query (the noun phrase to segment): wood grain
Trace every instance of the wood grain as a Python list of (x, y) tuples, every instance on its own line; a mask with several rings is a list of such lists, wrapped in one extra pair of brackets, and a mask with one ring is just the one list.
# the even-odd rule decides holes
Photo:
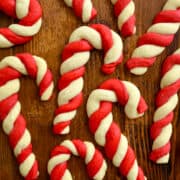
[[(124, 80), (128, 80), (134, 83), (139, 87), (149, 106), (149, 109), (145, 116), (136, 120), (129, 120), (126, 118), (122, 107), (115, 106), (113, 111), (115, 121), (121, 126), (122, 131), (128, 138), (130, 144), (135, 150), (139, 163), (143, 168), (145, 173), (150, 180), (180, 180), (180, 140), (178, 136), (180, 132), (180, 124), (178, 120), (179, 116), (179, 105), (176, 109), (173, 125), (174, 129), (172, 140), (171, 162), (167, 165), (156, 165), (149, 161), (148, 157), (151, 147), (151, 143), (149, 139), (149, 128), (152, 122), (152, 118), (154, 110), (154, 97), (158, 90), (160, 78), (159, 74), (163, 60), (176, 49), (180, 46), (180, 33), (177, 34), (174, 41), (171, 46), (167, 48), (158, 58), (154, 66), (142, 77), (137, 77), (130, 74), (124, 66), (125, 61), (130, 57), (139, 36), (144, 33), (151, 23), (153, 18), (161, 9), (166, 0), (153, 1), (151, 0), (135, 0), (136, 5), (137, 27), (137, 34), (124, 40), (124, 63), (119, 66), (114, 74), (107, 76), (103, 75), (100, 71), (100, 67), (103, 59), (102, 52), (93, 51), (90, 60), (87, 65), (84, 90), (84, 104), (79, 108), (78, 113), (71, 126), (71, 134), (59, 137), (52, 134), (52, 125), (53, 115), (56, 105), (57, 88), (51, 102), (41, 102), (37, 94), (37, 88), (32, 80), (25, 78), (21, 79), (22, 84), (20, 94), (20, 99), (22, 103), (22, 111), (27, 120), (27, 126), (31, 133), (32, 137), (33, 148), (39, 162), (40, 175), (39, 179), (42, 180), (48, 179), (48, 175), (46, 169), (49, 153), (54, 146), (66, 139), (79, 138), (85, 140), (89, 140), (95, 143), (88, 129), (87, 120), (87, 116), (85, 110), (85, 106), (88, 95), (94, 89), (103, 81), (111, 77), (115, 77)], [(0, 49), (0, 58), (10, 55), (14, 55), (19, 52), (29, 52), (36, 55), (44, 57), (53, 73), (56, 84), (57, 82), (59, 73), (60, 59), (61, 52), (64, 46), (68, 41), (69, 36), (73, 30), (82, 24), (74, 15), (70, 8), (67, 8), (62, 0), (54, 0), (50, 1), (44, 0), (40, 0), (43, 9), (44, 15), (43, 25), (39, 34), (34, 37), (32, 41), (27, 44), (8, 49)], [(8, 143), (8, 138), (3, 132), (1, 127), (0, 136), (0, 180), (17, 180), (22, 179), (19, 174), (16, 162)], [(95, 6), (98, 11), (98, 15), (94, 22), (103, 23), (107, 24), (117, 32), (116, 20), (113, 15), (113, 7), (109, 0), (99, 1), (101, 0), (93, 0)], [(72, 156), (72, 160), (68, 163), (74, 177), (79, 180), (88, 178), (85, 171), (85, 167), (82, 161)], [(116, 168), (112, 166), (111, 162), (107, 160), (108, 164), (108, 169), (105, 180), (124, 179), (118, 173)], [(1, 26), (7, 26), (14, 21), (0, 13)]]

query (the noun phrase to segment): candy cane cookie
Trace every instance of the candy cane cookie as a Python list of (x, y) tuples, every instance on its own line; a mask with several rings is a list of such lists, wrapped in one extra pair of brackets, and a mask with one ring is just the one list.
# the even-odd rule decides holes
[(135, 24), (136, 20), (135, 13), (135, 5), (133, 1), (131, 0), (111, 0), (111, 1), (114, 6), (114, 13), (115, 15), (118, 19), (118, 27), (121, 33), (121, 35), (125, 37), (133, 35), (136, 31), (136, 27)]
[(145, 34), (140, 37), (138, 41), (137, 48), (133, 51), (132, 56), (128, 61), (127, 63), (127, 67), (130, 71), (132, 73), (136, 75), (142, 75), (147, 71), (148, 67), (152, 66), (156, 59), (158, 55), (160, 55), (166, 47), (170, 45), (174, 38), (175, 34), (178, 30), (180, 25), (180, 1), (178, 0), (168, 0), (164, 6), (162, 11), (158, 14), (156, 16), (153, 22), (153, 26), (152, 24)]
[(69, 180), (73, 179), (71, 174), (67, 166), (68, 160), (70, 159), (71, 155), (80, 156), (83, 160), (84, 158), (86, 166), (87, 172), (88, 174), (91, 179), (100, 180), (104, 178), (107, 169), (107, 165), (101, 153), (96, 149), (92, 143), (86, 141), (84, 142), (80, 140), (76, 139), (74, 140), (65, 140), (65, 141), (61, 143), (61, 145), (55, 147), (51, 152), (51, 156), (49, 161), (48, 162), (48, 171), (51, 180), (59, 180), (57, 179), (65, 180)]
[(39, 32), (42, 22), (42, 10), (38, 0), (8, 0), (4, 1), (0, 0), (0, 11), (2, 11), (9, 16), (15, 19), (17, 19), (20, 21), (16, 24), (12, 24), (7, 28), (0, 28), (0, 48), (6, 48), (11, 47), (15, 45), (23, 44), (31, 40), (33, 36)]
[(177, 105), (178, 101), (178, 96), (177, 94), (180, 88), (180, 49), (178, 49), (175, 53), (168, 57), (165, 61), (162, 68), (162, 76), (161, 80), (160, 85), (161, 90), (158, 93), (156, 99), (156, 108), (153, 119), (154, 122), (151, 127), (150, 134), (153, 141), (152, 150), (151, 154), (150, 155), (150, 159), (157, 163), (162, 164), (168, 163), (171, 149), (170, 139), (172, 135), (172, 123), (174, 116), (174, 112), (173, 112)]
[(77, 108), (82, 104), (82, 91), (84, 83), (83, 76), (85, 72), (85, 65), (88, 61), (90, 57), (90, 51), (94, 48), (99, 50), (103, 49), (105, 53), (104, 60), (104, 64), (102, 67), (102, 71), (107, 74), (109, 74), (113, 72), (118, 64), (122, 62), (122, 41), (119, 35), (110, 29), (106, 26), (101, 24), (94, 24), (90, 26), (82, 26), (78, 28), (72, 33), (70, 37), (69, 44), (65, 46), (65, 47), (62, 53), (62, 63), (60, 67), (60, 72), (61, 76), (59, 80), (58, 86), (59, 90), (58, 99), (58, 108), (56, 109), (53, 130), (55, 134), (65, 134), (69, 133), (70, 129), (69, 127), (72, 119), (76, 116)]
[(142, 116), (146, 110), (147, 106), (143, 98), (142, 98), (138, 89), (135, 85), (127, 81), (122, 81), (115, 79), (110, 79), (101, 84), (99, 88), (91, 92), (88, 99), (86, 108), (89, 119), (89, 125), (90, 131), (94, 134), (95, 140), (99, 145), (105, 147), (105, 152), (108, 158), (113, 162), (114, 166), (118, 167), (119, 172), (129, 180), (140, 179), (146, 179), (143, 172), (139, 166), (133, 150), (128, 144), (127, 138), (122, 134), (120, 129), (117, 124), (113, 122), (112, 107), (112, 103), (117, 102), (125, 107), (125, 114), (130, 118), (136, 118)]
[(73, 9), (73, 10), (76, 16), (82, 19), (83, 22), (86, 23), (90, 21), (96, 17), (97, 13), (96, 9), (94, 8), (91, 0), (64, 0), (64, 1), (68, 7), (74, 8)]
[(39, 173), (38, 170), (38, 164), (34, 154), (32, 151), (31, 137), (29, 132), (26, 127), (26, 122), (21, 112), (21, 105), (18, 98), (19, 94), (20, 86), (20, 79), (22, 75), (28, 75), (32, 78), (35, 79), (37, 84), (39, 88), (39, 93), (41, 100), (45, 101), (49, 99), (52, 95), (53, 87), (52, 74), (47, 68), (46, 62), (42, 58), (26, 53), (22, 53), (15, 56), (10, 56), (6, 57), (0, 61), (0, 120), (2, 123), (2, 127), (6, 135), (8, 135), (10, 144), (16, 157), (19, 164), (19, 170), (21, 175), (27, 180), (32, 179), (37, 179)]

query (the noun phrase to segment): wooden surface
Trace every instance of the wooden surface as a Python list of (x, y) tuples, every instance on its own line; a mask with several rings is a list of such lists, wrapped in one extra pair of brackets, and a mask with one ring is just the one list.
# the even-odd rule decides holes
[[(76, 117), (71, 126), (71, 134), (59, 137), (52, 134), (52, 125), (53, 115), (56, 105), (57, 88), (51, 102), (41, 102), (37, 94), (37, 88), (34, 82), (27, 78), (23, 78), (20, 94), (20, 99), (22, 103), (22, 112), (27, 120), (27, 126), (31, 133), (33, 148), (39, 162), (40, 175), (39, 179), (44, 180), (48, 179), (48, 175), (46, 169), (48, 159), (50, 151), (54, 146), (66, 139), (79, 138), (83, 140), (89, 140), (95, 143), (88, 129), (87, 116), (85, 110), (85, 106), (88, 95), (94, 89), (103, 81), (111, 77), (115, 77), (124, 80), (128, 80), (134, 83), (139, 87), (149, 106), (149, 109), (145, 116), (136, 120), (130, 120), (126, 118), (122, 107), (114, 106), (114, 119), (120, 126), (123, 133), (127, 136), (129, 143), (135, 150), (137, 158), (149, 180), (180, 180), (180, 140), (178, 136), (180, 132), (179, 114), (179, 104), (176, 109), (175, 116), (173, 123), (174, 131), (172, 139), (172, 146), (171, 159), (169, 165), (156, 165), (149, 161), (148, 157), (151, 147), (151, 143), (149, 139), (149, 128), (152, 122), (152, 118), (154, 110), (154, 97), (159, 87), (159, 74), (162, 63), (165, 57), (173, 52), (176, 48), (180, 47), (180, 33), (177, 34), (172, 45), (165, 50), (158, 59), (155, 64), (144, 76), (138, 77), (130, 74), (124, 66), (125, 61), (130, 57), (139, 36), (144, 33), (151, 24), (153, 17), (159, 12), (166, 0), (153, 1), (151, 0), (135, 0), (136, 5), (137, 27), (137, 31), (136, 35), (124, 40), (124, 53), (125, 57), (123, 63), (117, 69), (115, 73), (110, 76), (106, 76), (99, 72), (103, 57), (102, 52), (92, 51), (91, 58), (87, 65), (84, 90), (84, 103), (79, 109)], [(44, 12), (43, 25), (40, 32), (29, 43), (13, 48), (0, 50), (0, 58), (10, 55), (14, 55), (20, 52), (29, 52), (33, 54), (41, 56), (46, 59), (49, 67), (52, 70), (56, 84), (59, 75), (60, 57), (61, 52), (64, 46), (68, 41), (71, 32), (82, 24), (74, 15), (70, 8), (67, 8), (62, 0), (40, 0)], [(9, 146), (7, 137), (3, 132), (1, 127), (0, 136), (0, 180), (17, 180), (22, 179), (19, 173), (17, 163)], [(103, 23), (108, 25), (112, 28), (117, 31), (116, 20), (113, 15), (113, 7), (109, 0), (93, 0), (94, 5), (98, 11), (98, 16), (93, 22)], [(74, 177), (76, 180), (88, 179), (83, 161), (72, 156), (69, 166)], [(107, 160), (108, 164), (108, 169), (105, 180), (124, 179), (118, 173), (116, 168), (112, 166), (111, 162)], [(1, 27), (9, 25), (13, 20), (0, 13)]]

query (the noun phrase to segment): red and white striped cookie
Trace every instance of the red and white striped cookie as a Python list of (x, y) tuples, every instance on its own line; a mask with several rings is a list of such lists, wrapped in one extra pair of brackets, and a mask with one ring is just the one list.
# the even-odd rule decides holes
[(160, 85), (161, 89), (158, 93), (156, 99), (156, 106), (157, 106), (153, 119), (154, 122), (151, 128), (150, 134), (153, 141), (152, 150), (151, 154), (150, 155), (150, 159), (157, 163), (162, 164), (168, 163), (170, 154), (169, 155), (171, 148), (170, 139), (172, 135), (172, 123), (174, 116), (174, 112), (173, 112), (177, 105), (178, 101), (178, 96), (177, 94), (180, 89), (180, 49), (178, 49), (175, 53), (168, 57), (165, 61), (162, 68), (162, 77)]
[(27, 53), (22, 54), (18, 54), (15, 56), (9, 56), (3, 59), (0, 63), (0, 119), (4, 132), (8, 135), (10, 143), (19, 164), (19, 169), (22, 176), (26, 179), (36, 179), (39, 173), (38, 170), (38, 166), (37, 161), (33, 152), (32, 151), (31, 137), (29, 132), (26, 127), (26, 122), (24, 118), (21, 114), (21, 105), (19, 101), (18, 95), (20, 88), (20, 80), (19, 80), (22, 75), (28, 75), (32, 78), (36, 80), (36, 82), (39, 87), (39, 93), (42, 101), (48, 100), (52, 96), (53, 86), (52, 76), (51, 72), (47, 69), (47, 65), (45, 61), (41, 58), (36, 56), (33, 56)]
[(97, 13), (96, 9), (93, 7), (92, 2), (91, 0), (64, 0), (64, 1), (68, 7), (72, 7), (74, 12), (77, 17), (81, 18), (84, 23), (86, 23), (90, 21), (96, 17)]
[(80, 140), (76, 139), (77, 140), (65, 140), (65, 141), (61, 143), (61, 145), (55, 147), (51, 152), (51, 157), (48, 163), (48, 171), (51, 180), (57, 180), (59, 179), (64, 180), (68, 180), (73, 179), (71, 174), (67, 167), (68, 160), (70, 159), (71, 155), (72, 154), (76, 156), (80, 156), (81, 158), (85, 160), (86, 167), (87, 171), (88, 174), (91, 179), (100, 180), (104, 178), (107, 169), (107, 165), (101, 153), (96, 149), (95, 148), (93, 144), (89, 142), (84, 142)]
[(153, 22), (153, 25), (148, 29), (146, 34), (143, 35), (139, 38), (137, 48), (133, 51), (131, 59), (128, 60), (127, 65), (127, 66), (131, 73), (138, 75), (142, 75), (143, 74), (147, 71), (148, 67), (152, 66), (155, 61), (157, 56), (161, 54), (165, 48), (166, 47), (170, 45), (174, 38), (175, 33), (178, 31), (180, 22), (180, 1), (178, 0), (168, 0), (164, 6), (162, 11), (158, 14), (156, 16)]
[(136, 23), (135, 10), (135, 5), (133, 1), (131, 0), (111, 0), (111, 1), (114, 6), (114, 11), (115, 15), (118, 19), (118, 27), (120, 31), (122, 36), (126, 37), (135, 34), (136, 30), (135, 21)]
[(7, 28), (0, 28), (0, 48), (6, 48), (11, 47), (15, 45), (23, 44), (31, 40), (33, 36), (39, 32), (42, 22), (42, 10), (38, 0), (7, 0), (5, 1), (0, 1), (0, 11), (2, 11), (9, 16), (15, 19), (19, 19), (20, 21), (16, 24), (12, 24)]
[(139, 167), (133, 150), (128, 144), (127, 138), (122, 134), (120, 129), (117, 124), (113, 122), (112, 107), (112, 103), (117, 102), (125, 107), (125, 114), (130, 118), (136, 118), (142, 116), (146, 110), (147, 106), (143, 98), (142, 98), (138, 89), (135, 85), (127, 81), (122, 81), (115, 79), (111, 79), (106, 81), (100, 85), (99, 89), (94, 90), (90, 95), (87, 102), (87, 112), (89, 119), (89, 125), (90, 131), (94, 134), (96, 142), (101, 146), (105, 147), (105, 152), (108, 158), (113, 162), (114, 166), (118, 167), (119, 172), (129, 180), (140, 179), (145, 179), (144, 174), (140, 167)]
[(102, 67), (102, 71), (107, 74), (109, 74), (113, 72), (118, 64), (122, 62), (122, 41), (119, 35), (106, 26), (101, 24), (94, 24), (90, 26), (83, 26), (77, 29), (71, 34), (70, 38), (69, 43), (64, 49), (62, 53), (62, 63), (60, 67), (60, 72), (61, 76), (59, 80), (58, 86), (59, 90), (58, 99), (58, 107), (55, 113), (56, 116), (54, 120), (54, 128), (53, 130), (55, 134), (65, 134), (69, 133), (69, 128), (71, 121), (75, 116), (78, 108), (82, 103), (82, 91), (84, 84), (83, 76), (85, 72), (85, 65), (88, 61), (90, 57), (90, 51), (94, 48), (99, 50), (103, 49), (105, 53), (104, 61), (104, 65)]

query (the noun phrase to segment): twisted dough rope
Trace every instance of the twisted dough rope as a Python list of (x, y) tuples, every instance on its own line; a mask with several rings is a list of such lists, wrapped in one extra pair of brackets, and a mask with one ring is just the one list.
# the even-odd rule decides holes
[(55, 180), (59, 179), (64, 180), (71, 180), (72, 176), (70, 172), (67, 168), (67, 162), (70, 158), (72, 154), (76, 156), (80, 156), (83, 160), (84, 158), (89, 177), (92, 179), (100, 180), (104, 178), (107, 169), (107, 165), (101, 153), (96, 149), (95, 148), (93, 144), (89, 142), (84, 142), (80, 140), (75, 140), (69, 141), (71, 140), (65, 140), (65, 141), (60, 144), (62, 145), (57, 146), (53, 149), (51, 153), (51, 157), (48, 163), (48, 171), (51, 180)]
[(119, 172), (130, 180), (139, 179), (145, 179), (143, 172), (140, 167), (138, 167), (137, 161), (134, 153), (131, 147), (128, 145), (127, 138), (122, 134), (120, 129), (117, 124), (113, 122), (112, 107), (112, 103), (118, 102), (125, 107), (125, 111), (126, 115), (130, 118), (136, 118), (142, 116), (146, 110), (147, 106), (144, 100), (141, 96), (139, 91), (135, 85), (131, 83), (126, 81), (122, 81), (115, 79), (111, 79), (106, 81), (97, 89), (92, 92), (89, 97), (87, 103), (87, 111), (89, 119), (89, 125), (90, 131), (94, 134), (96, 142), (101, 146), (105, 147), (105, 152), (108, 158), (112, 160), (114, 166), (118, 167)]
[(28, 54), (27, 52), (23, 54), (18, 54), (15, 56), (9, 56), (3, 59), (0, 63), (0, 121), (2, 121), (2, 126), (4, 131), (9, 137), (10, 144), (13, 150), (19, 164), (19, 169), (22, 176), (27, 180), (32, 179), (36, 179), (39, 173), (38, 170), (38, 166), (37, 161), (33, 152), (32, 151), (31, 137), (29, 132), (26, 127), (26, 122), (24, 118), (21, 114), (21, 105), (19, 101), (18, 94), (20, 87), (20, 82), (19, 78), (23, 75), (29, 75), (31, 78), (36, 79), (36, 82), (39, 87), (39, 93), (42, 101), (49, 100), (52, 94), (53, 88), (52, 74), (47, 68), (47, 64), (42, 58)]
[(133, 35), (136, 31), (136, 27), (135, 24), (136, 20), (135, 15), (135, 5), (133, 1), (131, 0), (111, 0), (111, 1), (114, 6), (114, 12), (116, 17), (118, 17), (118, 27), (121, 33), (121, 35), (125, 37)]
[(155, 61), (157, 56), (161, 54), (165, 48), (165, 47), (170, 45), (174, 38), (175, 33), (178, 31), (180, 22), (180, 1), (178, 0), (168, 0), (164, 6), (162, 11), (155, 17), (153, 24), (148, 30), (147, 33), (140, 37), (138, 41), (138, 47), (134, 50), (132, 54), (132, 58), (128, 60), (127, 64), (127, 68), (129, 69), (131, 73), (138, 75), (142, 75), (146, 72), (148, 67), (152, 66)]
[(0, 48), (6, 48), (14, 46), (14, 45), (23, 44), (31, 40), (33, 36), (39, 32), (42, 22), (42, 10), (40, 5), (38, 1), (36, 0), (8, 0), (4, 1), (0, 1), (0, 10), (2, 11), (11, 17), (19, 19), (21, 21), (17, 24), (12, 24), (7, 28), (0, 28)]
[(64, 49), (62, 53), (62, 63), (60, 68), (60, 72), (61, 76), (59, 80), (58, 86), (59, 90), (58, 99), (58, 103), (59, 107), (57, 109), (55, 113), (56, 117), (55, 117), (53, 125), (54, 125), (53, 130), (55, 134), (65, 134), (69, 133), (69, 128), (71, 121), (75, 116), (77, 111), (77, 108), (81, 105), (82, 101), (82, 96), (83, 98), (82, 91), (84, 82), (82, 77), (85, 72), (85, 65), (88, 61), (90, 57), (90, 51), (94, 48), (99, 49), (104, 49), (105, 53), (104, 61), (104, 65), (102, 67), (102, 71), (107, 74), (109, 74), (113, 72), (118, 64), (122, 62), (122, 42), (120, 36), (116, 33), (104, 25), (98, 24), (94, 24), (89, 27), (87, 26), (83, 26), (77, 29), (72, 33), (70, 38), (69, 43)]
[(84, 23), (86, 23), (95, 18), (97, 14), (97, 12), (95, 8), (93, 7), (92, 2), (91, 0), (64, 0), (64, 1), (68, 7), (72, 7), (74, 12), (77, 17), (81, 18)]
[(173, 111), (176, 107), (178, 102), (178, 98), (177, 93), (180, 88), (180, 49), (177, 50), (177, 51), (166, 59), (163, 65), (162, 72), (161, 86), (161, 90), (158, 93), (156, 99), (156, 104), (157, 108), (154, 114), (153, 122), (154, 120), (154, 122), (151, 128), (150, 134), (153, 141), (152, 151), (150, 155), (150, 159), (157, 163), (164, 164), (164, 163), (168, 163), (170, 154), (170, 147), (171, 149), (170, 139), (172, 135), (172, 126), (171, 122), (172, 122), (174, 116), (174, 112)]

